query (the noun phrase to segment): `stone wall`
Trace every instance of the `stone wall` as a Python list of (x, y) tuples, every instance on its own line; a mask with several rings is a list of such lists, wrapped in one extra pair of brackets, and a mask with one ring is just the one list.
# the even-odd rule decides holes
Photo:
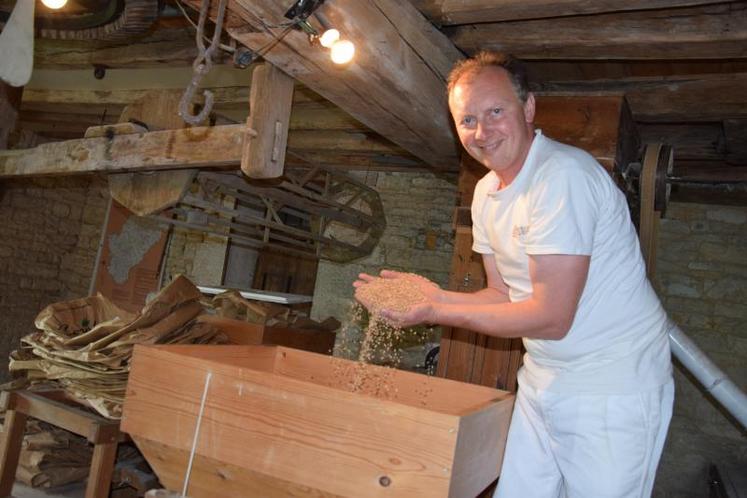
[[(671, 204), (660, 226), (656, 284), (661, 298), (670, 315), (710, 358), (742, 389), (747, 391), (747, 207), (729, 207), (693, 204)], [(742, 472), (747, 468), (747, 433), (717, 406), (691, 375), (687, 374), (679, 364), (675, 363), (676, 400), (673, 419), (658, 475), (655, 496), (684, 498), (708, 496), (707, 471), (711, 463), (741, 466)]]
[(452, 218), (457, 199), (456, 175), (439, 176), (429, 173), (379, 173), (362, 178), (380, 193), (388, 225), (378, 245), (370, 255), (347, 264), (338, 264), (327, 261), (320, 261), (315, 289), (312, 316), (318, 320), (332, 315), (344, 323), (338, 337), (335, 355), (351, 357), (356, 349), (350, 345), (360, 340), (360, 331), (350, 324), (350, 309), (353, 302), (353, 292), (352, 283), (360, 272), (376, 274), (384, 268), (418, 273), (445, 287), (448, 283), (454, 236)]
[(19, 346), (19, 338), (34, 330), (33, 320), (42, 308), (53, 302), (86, 296), (88, 292), (108, 201), (108, 193), (102, 181), (93, 177), (68, 177), (30, 180), (4, 180), (0, 186), (0, 279), (0, 379), (7, 380), (8, 353)]

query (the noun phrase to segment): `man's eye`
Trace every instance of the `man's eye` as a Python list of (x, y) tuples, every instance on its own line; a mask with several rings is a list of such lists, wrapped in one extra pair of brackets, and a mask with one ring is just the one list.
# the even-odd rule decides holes
[(497, 115), (501, 114), (502, 110), (502, 109), (497, 107), (492, 109), (492, 114)]
[(462, 120), (462, 124), (469, 125), (473, 124), (474, 122), (474, 118), (472, 117), (464, 117)]

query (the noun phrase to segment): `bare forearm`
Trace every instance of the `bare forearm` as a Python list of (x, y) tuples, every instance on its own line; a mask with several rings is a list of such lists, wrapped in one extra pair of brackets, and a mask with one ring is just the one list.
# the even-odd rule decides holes
[(523, 302), (479, 303), (468, 304), (464, 303), (438, 303), (433, 306), (434, 322), (442, 325), (466, 329), (488, 335), (499, 337), (522, 337), (555, 340), (561, 339), (567, 332), (568, 326), (559, 323), (545, 310), (531, 298)]
[(474, 305), (489, 304), (508, 303), (509, 299), (506, 293), (494, 288), (488, 287), (475, 292), (457, 292), (442, 290), (437, 297), (437, 301), (443, 304), (460, 305)]

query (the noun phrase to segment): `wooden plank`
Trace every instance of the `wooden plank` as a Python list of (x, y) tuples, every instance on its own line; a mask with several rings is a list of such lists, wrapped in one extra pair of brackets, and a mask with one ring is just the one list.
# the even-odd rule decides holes
[[(373, 384), (361, 392), (352, 384), (348, 368), (359, 369), (358, 363), (284, 348), (244, 347), (195, 347), (188, 348), (136, 347), (131, 370), (122, 428), (138, 440), (149, 439), (184, 452), (191, 447), (195, 421), (207, 372), (212, 372), (202, 423), (214, 436), (199, 439), (196, 454), (254, 471), (272, 478), (303, 484), (322, 492), (354, 497), (379, 496), (449, 496), (449, 484), (462, 418), (496, 403), (512, 404), (512, 396), (487, 388), (453, 383), (442, 379), (366, 365), (366, 379), (408, 378), (408, 383), (394, 382), (389, 390)], [(478, 477), (486, 485), (495, 478), (493, 473)], [(252, 360), (255, 350), (260, 356), (259, 363)], [(151, 461), (157, 472), (162, 462)], [(263, 357), (272, 348), (272, 358)], [(331, 386), (325, 379), (337, 379)], [(234, 496), (250, 496), (246, 491)]]
[(70, 175), (97, 172), (143, 171), (190, 168), (237, 168), (241, 152), (241, 143), (244, 125), (229, 125), (216, 127), (200, 127), (178, 130), (158, 131), (141, 134), (71, 140), (63, 142), (43, 144), (32, 149), (0, 152), (0, 178), (16, 176)]
[(247, 120), (247, 127), (256, 132), (256, 136), (245, 134), (241, 162), (241, 169), (248, 177), (257, 179), (276, 178), (283, 174), (284, 162), (288, 137), (288, 131), (293, 93), (293, 79), (272, 65), (265, 63), (255, 68), (252, 77), (250, 100), (250, 114)]
[(669, 10), (658, 10), (534, 20), (468, 25), (443, 29), (456, 46), (468, 53), (486, 49), (503, 51), (525, 59), (703, 59), (744, 58), (747, 54), (747, 6), (742, 2), (729, 3)]
[(546, 82), (532, 86), (541, 96), (559, 92), (567, 93), (572, 92), (590, 95), (602, 92), (624, 93), (636, 121), (659, 122), (692, 122), (719, 121), (726, 119), (744, 119), (747, 115), (747, 101), (744, 90), (747, 85), (747, 73), (711, 74), (647, 78), (642, 77), (613, 80)]
[[(254, 50), (264, 49), (263, 58), (334, 103), (365, 125), (394, 142), (437, 169), (454, 168), (457, 163), (457, 146), (446, 109), (445, 78), (449, 69), (461, 56), (450, 42), (409, 3), (392, 0), (375, 0), (364, 2), (356, 0), (342, 0), (325, 4), (322, 11), (332, 24), (342, 27), (344, 36), (356, 43), (356, 58), (343, 70), (331, 62), (326, 51), (310, 46), (305, 35), (298, 31), (291, 31), (275, 44), (278, 31), (271, 33), (256, 24), (259, 17), (272, 26), (286, 21), (283, 15), (287, 7), (270, 0), (237, 0), (237, 4), (254, 14), (246, 16), (246, 22), (262, 32), (247, 33), (242, 30), (228, 30), (232, 37)], [(197, 0), (190, 0), (189, 4), (196, 5)]]
[[(342, 498), (341, 496), (313, 489), (308, 486), (268, 476), (249, 468), (242, 467), (239, 462), (222, 462), (205, 455), (196, 454), (187, 495), (193, 498), (221, 498), (230, 497), (235, 498), (243, 496), (269, 498)], [(182, 489), (185, 472), (189, 460), (190, 452), (165, 445), (148, 439), (136, 437), (134, 441), (148, 462), (154, 462), (153, 466), (163, 486), (169, 489)]]
[(414, 5), (433, 22), (439, 25), (466, 24), (505, 21), (524, 19), (538, 19), (615, 12), (668, 8), (719, 3), (724, 0), (598, 0), (594, 1), (582, 0), (410, 0)]

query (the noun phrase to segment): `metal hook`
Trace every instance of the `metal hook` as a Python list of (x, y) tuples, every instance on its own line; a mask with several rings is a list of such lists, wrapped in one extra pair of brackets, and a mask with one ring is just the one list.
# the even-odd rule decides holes
[(193, 76), (180, 101), (178, 115), (186, 122), (193, 125), (197, 125), (203, 122), (209, 115), (212, 110), (214, 100), (213, 93), (208, 90), (203, 91), (204, 101), (202, 110), (194, 116), (191, 112), (191, 103), (201, 80), (209, 71), (212, 66), (212, 57), (219, 47), (223, 21), (226, 8), (227, 0), (220, 0), (215, 30), (210, 46), (206, 49), (203, 39), (204, 33), (204, 26), (208, 11), (210, 0), (202, 0), (196, 38), (198, 54), (193, 64)]

